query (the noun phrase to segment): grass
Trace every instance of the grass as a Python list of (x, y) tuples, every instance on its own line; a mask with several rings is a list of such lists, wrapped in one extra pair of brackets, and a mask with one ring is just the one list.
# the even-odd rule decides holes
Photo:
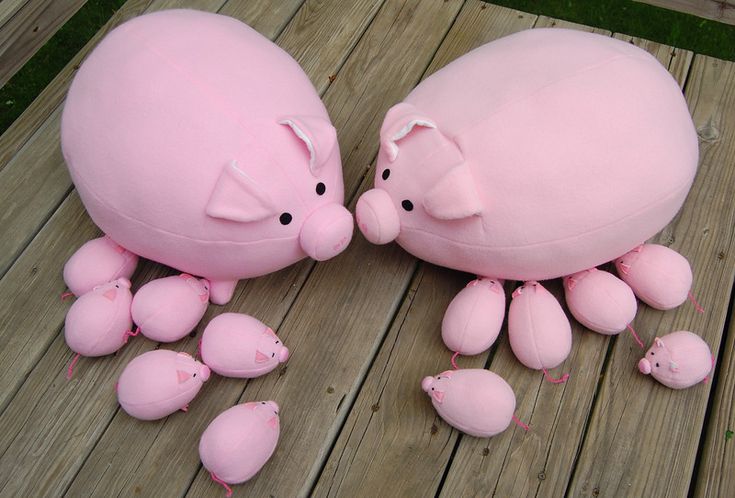
[(0, 135), (4, 132), (37, 96), (123, 4), (126, 0), (90, 0), (76, 12), (0, 90)]
[(735, 26), (714, 21), (629, 0), (488, 0), (491, 3), (523, 11), (592, 26), (609, 30), (615, 33), (622, 33), (650, 40), (727, 60), (735, 60)]
[[(728, 25), (628, 0), (490, 0), (491, 3), (524, 11), (602, 28), (615, 32), (624, 33), (728, 60), (735, 60), (735, 26)], [(89, 0), (0, 90), (0, 135), (4, 132), (70, 60), (94, 35), (125, 2), (125, 0)]]

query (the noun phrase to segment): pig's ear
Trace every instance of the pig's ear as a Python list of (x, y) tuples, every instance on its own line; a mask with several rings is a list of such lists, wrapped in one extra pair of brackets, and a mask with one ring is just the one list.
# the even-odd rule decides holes
[(278, 123), (289, 127), (299, 140), (303, 142), (309, 155), (309, 167), (312, 175), (317, 176), (322, 168), (335, 150), (337, 143), (337, 137), (336, 130), (329, 121), (321, 117), (307, 116), (290, 116), (279, 119)]
[(679, 368), (677, 363), (675, 361), (671, 360), (670, 359), (670, 363), (669, 367), (672, 372), (678, 372)]
[(424, 208), (430, 216), (443, 220), (457, 220), (480, 214), (483, 207), (479, 196), (475, 187), (475, 183), (470, 170), (466, 163), (461, 163), (451, 168), (428, 190), (423, 199)]
[(239, 222), (248, 222), (262, 220), (278, 214), (268, 194), (249, 175), (239, 168), (237, 162), (233, 160), (230, 164), (224, 167), (219, 177), (206, 207), (206, 214), (212, 217)]
[(664, 347), (664, 343), (663, 340), (658, 337), (657, 336), (654, 340), (655, 345), (659, 347)]
[(428, 128), (437, 128), (436, 124), (427, 117), (420, 114), (412, 105), (405, 103), (399, 103), (392, 107), (387, 113), (380, 132), (381, 143), (388, 155), (389, 161), (392, 162), (398, 157), (399, 152), (398, 141), (408, 136), (417, 126)]
[(433, 398), (437, 403), (441, 404), (443, 401), (445, 393), (442, 391), (436, 390), (432, 390), (431, 393)]
[(266, 327), (266, 328), (263, 333), (263, 335), (267, 335), (274, 338), (277, 338), (277, 336), (273, 330), (269, 327)]

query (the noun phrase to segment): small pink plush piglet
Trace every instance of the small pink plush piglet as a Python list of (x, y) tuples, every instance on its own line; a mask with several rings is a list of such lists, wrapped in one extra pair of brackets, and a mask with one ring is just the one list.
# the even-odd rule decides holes
[(278, 405), (273, 400), (240, 404), (228, 409), (216, 417), (205, 430), (201, 437), (199, 447), (200, 458), (204, 466), (210, 473), (211, 478), (226, 489), (228, 498), (233, 492), (227, 484), (239, 484), (251, 479), (265, 464), (272, 455), (278, 442), (280, 427)]
[(649, 374), (662, 384), (670, 388), (679, 389), (690, 387), (705, 380), (714, 366), (714, 359), (708, 345), (697, 335), (688, 331), (677, 331), (660, 338), (655, 338), (654, 343), (638, 364), (639, 371), (644, 374)]
[(224, 313), (214, 318), (207, 326), (203, 333), (200, 345), (200, 354), (203, 362), (218, 374), (229, 377), (246, 378), (254, 378), (268, 373), (287, 360), (289, 356), (289, 351), (271, 328), (251, 316), (238, 313)]
[(67, 345), (77, 354), (69, 367), (67, 377), (71, 377), (74, 365), (80, 356), (96, 357), (111, 354), (118, 350), (126, 343), (132, 324), (130, 309), (132, 300), (132, 295), (130, 291), (130, 281), (124, 277), (114, 281), (98, 286), (75, 301), (66, 315), (64, 332)]
[(425, 377), (421, 384), (422, 389), (431, 397), (433, 406), (442, 419), (450, 425), (463, 432), (476, 437), (490, 437), (504, 431), (513, 420), (526, 431), (527, 426), (519, 421), (514, 415), (516, 400), (512, 389), (502, 377), (490, 371), (482, 369), (460, 369), (443, 372), (433, 377)]
[(187, 411), (188, 405), (198, 393), (202, 385), (210, 377), (210, 368), (195, 360), (188, 353), (165, 350), (152, 350), (136, 357), (123, 370), (116, 387), (118, 400), (123, 409), (130, 415), (141, 420), (153, 420), (162, 418), (178, 410)]
[(133, 298), (132, 309), (133, 320), (140, 329), (141, 333), (151, 340), (162, 342), (174, 342), (184, 337), (192, 331), (201, 320), (207, 308), (209, 301), (209, 282), (205, 279), (198, 279), (185, 273), (180, 275), (153, 280), (141, 287)]
[(89, 241), (77, 250), (64, 266), (63, 277), (68, 288), (75, 296), (80, 296), (90, 291), (97, 286), (121, 278), (129, 279), (134, 272), (138, 261), (138, 256), (122, 247), (107, 236), (103, 236)]

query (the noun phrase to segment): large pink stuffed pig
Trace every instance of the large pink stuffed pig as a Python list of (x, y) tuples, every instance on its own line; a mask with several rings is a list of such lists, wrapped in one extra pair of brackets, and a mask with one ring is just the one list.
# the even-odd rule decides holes
[(351, 240), (353, 225), (350, 213), (343, 207), (343, 182), (337, 137), (326, 110), (305, 73), (287, 53), (243, 23), (229, 17), (190, 10), (170, 10), (137, 17), (112, 31), (92, 52), (77, 73), (69, 91), (62, 118), (61, 135), (63, 153), (76, 188), (92, 219), (110, 238), (130, 252), (210, 280), (212, 303), (228, 302), (239, 279), (257, 277), (280, 269), (308, 256), (321, 261), (339, 254)]
[[(380, 132), (381, 148), (377, 161), (375, 187), (360, 197), (356, 214), (359, 227), (368, 240), (381, 245), (394, 240), (412, 254), (427, 261), (487, 278), (528, 282), (571, 276), (570, 287), (588, 270), (627, 254), (662, 229), (679, 210), (693, 182), (698, 160), (698, 138), (679, 86), (660, 62), (641, 49), (613, 38), (583, 32), (557, 29), (535, 29), (514, 34), (479, 47), (431, 75), (387, 113)], [(678, 305), (677, 299), (655, 299), (674, 279), (688, 289), (685, 258), (673, 256), (673, 250), (649, 251), (643, 246), (648, 259), (621, 281), (613, 275), (595, 275), (569, 293), (571, 307), (591, 329), (607, 334), (623, 331), (636, 310), (625, 287), (652, 305)], [(503, 310), (496, 292), (461, 292), (454, 300), (470, 299), (474, 305), (451, 304), (452, 315), (443, 322), (444, 342), (459, 354), (477, 354), (477, 346), (489, 347), (499, 332)], [(559, 304), (545, 299), (528, 300), (521, 290), (510, 304), (509, 334), (515, 351), (524, 350), (527, 365), (546, 368), (534, 337), (551, 334), (564, 340), (563, 354), (550, 363), (557, 364), (567, 355), (568, 327), (552, 319), (553, 330), (544, 330), (544, 323), (536, 323), (533, 333), (528, 332), (528, 316), (564, 316)], [(522, 302), (528, 313), (511, 313)], [(494, 320), (487, 316), (489, 308), (502, 315)]]

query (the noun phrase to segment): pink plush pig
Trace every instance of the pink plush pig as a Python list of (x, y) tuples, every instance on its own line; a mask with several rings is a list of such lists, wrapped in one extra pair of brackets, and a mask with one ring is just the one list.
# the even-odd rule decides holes
[(137, 265), (138, 257), (115, 242), (106, 235), (89, 241), (76, 251), (64, 266), (63, 277), (67, 286), (74, 295), (80, 296), (90, 291), (97, 286), (121, 278), (130, 279)]
[(69, 368), (68, 374), (70, 378), (75, 363), (80, 355), (93, 357), (111, 354), (120, 349), (125, 343), (130, 332), (132, 322), (130, 310), (132, 298), (130, 290), (130, 281), (125, 278), (120, 278), (114, 281), (98, 286), (83, 295), (73, 303), (66, 316), (64, 333), (67, 345), (77, 354)]
[(141, 420), (153, 420), (162, 418), (178, 410), (186, 411), (189, 404), (198, 393), (202, 385), (210, 377), (210, 368), (196, 361), (188, 353), (165, 350), (152, 350), (136, 357), (123, 370), (116, 387), (118, 400), (123, 409), (130, 415)]
[[(634, 45), (605, 36), (573, 30), (533, 29), (513, 34), (478, 47), (432, 74), (387, 112), (382, 125), (374, 188), (363, 193), (355, 207), (358, 226), (368, 240), (379, 245), (395, 241), (411, 254), (426, 261), (494, 280), (500, 279), (533, 282), (571, 276), (621, 257), (665, 227), (682, 206), (694, 179), (698, 161), (698, 136), (678, 83), (654, 57)], [(568, 350), (570, 333), (563, 310), (546, 295), (524, 308), (539, 319), (550, 313), (550, 321), (534, 321), (533, 331), (509, 324), (514, 351), (523, 363), (540, 368), (559, 363)], [(570, 307), (588, 324), (606, 334), (628, 324), (635, 313), (630, 293), (606, 275), (598, 274), (570, 294)], [(463, 291), (454, 300), (441, 327), (446, 345), (455, 352), (463, 347), (456, 331), (469, 330), (477, 347), (492, 344), (504, 314), (495, 294)], [(680, 259), (653, 249), (650, 256), (661, 269), (674, 266), (670, 272), (639, 270), (635, 264), (622, 280), (641, 298), (662, 307), (680, 303), (689, 285)], [(682, 277), (673, 290), (671, 276)], [(510, 313), (521, 304), (515, 297)], [(488, 309), (500, 314), (491, 321)]]
[(518, 360), (529, 368), (543, 371), (546, 378), (555, 383), (565, 382), (569, 374), (564, 374), (561, 378), (555, 379), (550, 376), (547, 370), (558, 366), (565, 360), (571, 349), (572, 336), (570, 324), (557, 300), (540, 283), (531, 281), (526, 283), (514, 291), (508, 317), (508, 335), (511, 348)]
[(279, 406), (273, 401), (242, 403), (228, 409), (216, 417), (205, 430), (201, 437), (199, 447), (200, 459), (214, 481), (224, 486), (228, 496), (232, 495), (228, 484), (238, 484), (249, 480), (262, 468), (272, 455), (278, 442), (280, 428), (279, 423)]
[(456, 353), (464, 355), (476, 355), (488, 349), (495, 341), (501, 329), (505, 308), (505, 295), (501, 281), (479, 278), (469, 283), (454, 299), (450, 304), (445, 313), (442, 324), (442, 338), (447, 347)]
[(102, 230), (129, 251), (188, 273), (205, 277), (211, 282), (211, 301), (220, 305), (230, 300), (238, 279), (257, 277), (278, 270), (307, 256), (326, 261), (344, 250), (352, 237), (353, 223), (350, 213), (343, 206), (343, 181), (337, 136), (324, 106), (306, 74), (285, 51), (240, 21), (226, 16), (192, 10), (168, 10), (133, 18), (108, 34), (81, 65), (69, 89), (61, 122), (61, 145), (73, 182), (91, 218)]
[(637, 247), (615, 261), (617, 270), (623, 281), (630, 286), (639, 298), (647, 304), (657, 309), (664, 310), (672, 309), (684, 303), (689, 296), (693, 277), (691, 268), (687, 259), (683, 256), (669, 248), (658, 244), (645, 244)]
[(203, 333), (200, 345), (200, 354), (203, 362), (215, 372), (223, 376), (243, 378), (253, 378), (266, 374), (288, 359), (289, 351), (271, 328), (251, 316), (238, 313), (225, 313), (215, 317), (207, 326)]
[[(516, 401), (513, 391), (504, 379), (492, 372), (482, 369), (461, 369), (443, 372), (434, 377), (425, 377), (421, 384), (422, 389), (431, 397), (433, 405), (437, 412), (447, 423), (461, 431), (476, 437), (490, 437), (504, 431), (515, 418), (514, 413)], [(518, 424), (527, 429), (524, 424)]]
[(133, 320), (140, 329), (141, 333), (151, 340), (163, 342), (173, 342), (182, 338), (191, 332), (201, 320), (209, 303), (209, 282), (205, 279), (198, 279), (186, 273), (181, 275), (152, 280), (140, 288), (133, 299), (131, 312)]
[(655, 338), (654, 343), (637, 365), (641, 373), (652, 376), (663, 385), (675, 389), (687, 388), (705, 380), (713, 368), (714, 364), (714, 358), (708, 345), (697, 335), (688, 331), (677, 331), (660, 338)]

